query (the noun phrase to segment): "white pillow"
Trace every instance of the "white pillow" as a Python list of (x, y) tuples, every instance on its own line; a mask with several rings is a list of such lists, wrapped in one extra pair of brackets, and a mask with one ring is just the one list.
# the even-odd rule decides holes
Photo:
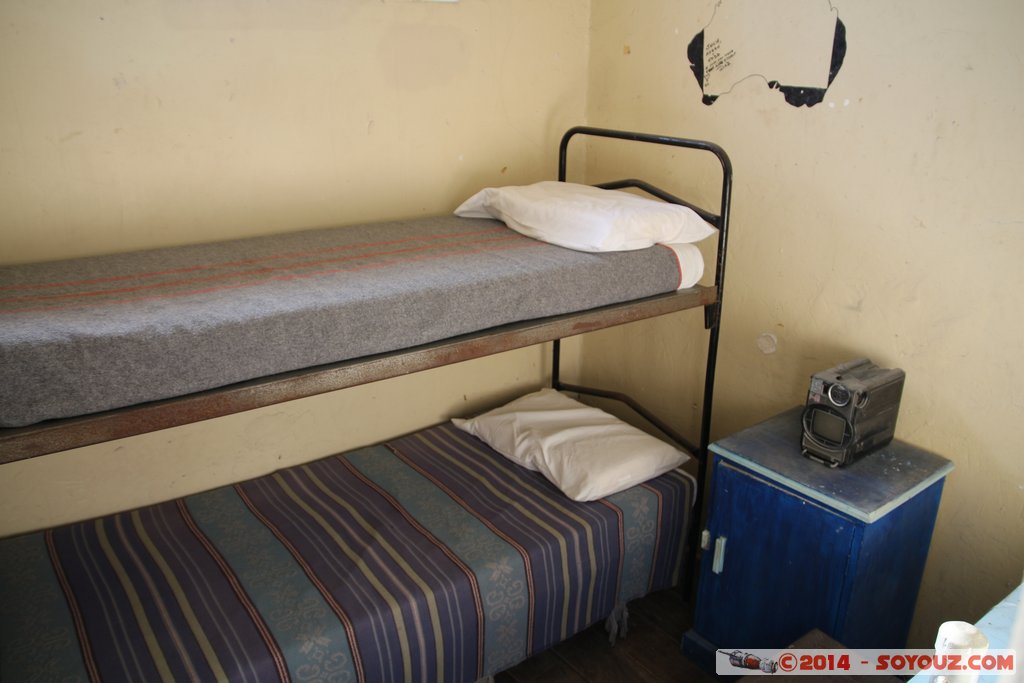
[(539, 471), (575, 501), (590, 501), (607, 496), (648, 480), (678, 467), (690, 458), (687, 454), (599, 409), (585, 405), (547, 387), (471, 419), (452, 419), (455, 426), (478, 437), (504, 456), (528, 469)]
[(715, 229), (690, 208), (619, 191), (606, 190), (586, 185), (552, 181), (545, 181), (530, 185), (483, 189), (457, 208), (455, 214), (463, 217), (496, 218), (523, 235), (572, 249), (594, 252), (635, 250), (649, 247), (656, 243), (694, 243), (714, 234)]

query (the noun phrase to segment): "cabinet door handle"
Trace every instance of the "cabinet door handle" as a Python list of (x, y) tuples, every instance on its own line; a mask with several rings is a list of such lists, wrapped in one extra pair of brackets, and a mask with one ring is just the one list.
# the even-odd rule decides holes
[(714, 553), (712, 561), (712, 572), (715, 574), (722, 574), (724, 567), (726, 543), (727, 539), (723, 536), (719, 536), (715, 541)]

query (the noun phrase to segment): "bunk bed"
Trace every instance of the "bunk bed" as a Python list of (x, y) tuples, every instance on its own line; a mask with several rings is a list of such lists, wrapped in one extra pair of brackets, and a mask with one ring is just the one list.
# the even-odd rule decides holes
[[(0, 269), (0, 365), (6, 383), (0, 417), (0, 462), (9, 462), (237, 412), (544, 342), (552, 342), (552, 387), (471, 419), (439, 425), (380, 444), (181, 499), (0, 541), (0, 676), (108, 680), (476, 680), (495, 673), (603, 619), (618, 633), (629, 599), (677, 584), (694, 554), (692, 515), (698, 513), (709, 436), (727, 243), (732, 168), (724, 150), (704, 141), (578, 126), (561, 138), (557, 192), (566, 187), (568, 146), (577, 135), (693, 149), (715, 155), (722, 167), (720, 205), (713, 213), (636, 178), (602, 183), (601, 190), (636, 188), (713, 226), (717, 241), (713, 285), (698, 284), (691, 245), (596, 250), (540, 241), (489, 192), (466, 203), (460, 217), (381, 224), (61, 263)], [(703, 308), (708, 345), (700, 435), (690, 441), (627, 395), (564, 383), (560, 376), (560, 338), (693, 308)], [(596, 409), (572, 401), (565, 392), (621, 399), (678, 445), (670, 446)], [(332, 301), (340, 276), (358, 292), (339, 313)], [(83, 321), (108, 335), (99, 338), (75, 331)], [(70, 339), (77, 348), (62, 356), (53, 344)], [(385, 309), (377, 296), (382, 291), (399, 294)], [(419, 295), (439, 287), (441, 304)], [(125, 342), (121, 333), (134, 326), (143, 332)], [(261, 320), (257, 333), (244, 325), (254, 315)], [(696, 477), (679, 466), (694, 457)], [(497, 284), (486, 278), (503, 269), (506, 279)]]

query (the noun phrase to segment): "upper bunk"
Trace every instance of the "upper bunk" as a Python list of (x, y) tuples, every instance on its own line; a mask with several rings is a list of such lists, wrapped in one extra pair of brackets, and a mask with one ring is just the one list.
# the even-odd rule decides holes
[(636, 188), (667, 203), (686, 206), (718, 231), (713, 285), (700, 284), (691, 244), (604, 252), (580, 251), (536, 240), (489, 218), (441, 217), (357, 226), (0, 269), (0, 425), (0, 464), (173, 427), (381, 380), (683, 310), (703, 307), (710, 338), (700, 450), (706, 448), (726, 253), (731, 177), (730, 160), (718, 146), (698, 140), (577, 126), (563, 136), (559, 150), (559, 182), (566, 179), (569, 142), (577, 136), (591, 136), (694, 149), (715, 155), (722, 165), (720, 205), (710, 212), (641, 180), (627, 179), (600, 184), (605, 189)]

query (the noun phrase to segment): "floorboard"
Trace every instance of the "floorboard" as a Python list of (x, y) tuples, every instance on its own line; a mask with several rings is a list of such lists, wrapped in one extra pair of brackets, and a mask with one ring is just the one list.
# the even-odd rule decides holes
[(659, 592), (629, 604), (628, 634), (612, 645), (601, 623), (495, 677), (495, 683), (710, 683), (718, 679), (706, 673), (680, 653), (681, 634), (692, 624), (692, 604), (684, 600), (681, 592), (675, 589)]

